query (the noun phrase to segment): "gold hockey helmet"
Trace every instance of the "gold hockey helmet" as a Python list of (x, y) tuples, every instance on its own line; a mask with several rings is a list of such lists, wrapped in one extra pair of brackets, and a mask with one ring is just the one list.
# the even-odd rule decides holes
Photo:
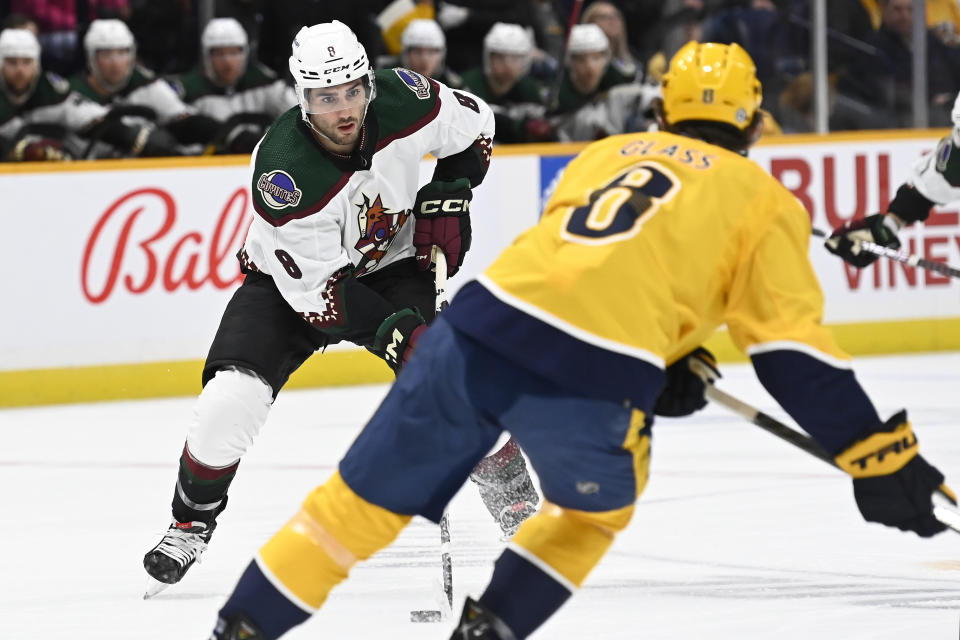
[(754, 62), (746, 51), (737, 44), (724, 44), (689, 42), (680, 49), (672, 59), (662, 82), (664, 120), (670, 125), (689, 120), (712, 121), (731, 125), (742, 132), (753, 122), (754, 116), (762, 101), (762, 88), (757, 78)]

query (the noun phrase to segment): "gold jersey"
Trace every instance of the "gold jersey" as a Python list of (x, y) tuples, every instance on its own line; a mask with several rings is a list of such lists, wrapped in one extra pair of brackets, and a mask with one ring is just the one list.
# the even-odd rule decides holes
[(808, 256), (811, 226), (807, 211), (779, 182), (748, 158), (702, 141), (661, 131), (610, 137), (590, 145), (567, 166), (539, 224), (520, 235), (474, 283), (465, 287), (448, 317), (454, 326), (510, 358), (554, 378), (557, 367), (580, 367), (580, 378), (622, 367), (634, 359), (663, 368), (704, 342), (716, 328), (726, 323), (737, 346), (749, 353), (784, 348), (805, 352), (842, 368), (847, 358), (821, 324), (823, 296)]

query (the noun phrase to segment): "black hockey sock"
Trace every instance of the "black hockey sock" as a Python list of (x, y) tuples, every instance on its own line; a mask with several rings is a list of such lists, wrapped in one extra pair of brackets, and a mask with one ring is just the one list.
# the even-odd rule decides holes
[(479, 601), (508, 626), (518, 640), (525, 638), (556, 612), (571, 595), (570, 591), (535, 565), (508, 548), (497, 559), (490, 583)]
[(193, 457), (185, 444), (181, 457), (177, 481), (172, 503), (173, 516), (179, 522), (199, 521), (214, 526), (216, 516), (226, 507), (227, 491), (239, 465), (239, 461), (227, 467), (221, 468), (212, 468), (202, 464)]

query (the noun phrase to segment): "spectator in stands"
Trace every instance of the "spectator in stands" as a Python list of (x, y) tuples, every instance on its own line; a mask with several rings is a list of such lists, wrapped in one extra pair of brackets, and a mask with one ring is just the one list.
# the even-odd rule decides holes
[(0, 124), (0, 135), (8, 140), (8, 147), (1, 152), (5, 160), (56, 160), (83, 155), (82, 151), (91, 140), (102, 140), (125, 154), (136, 156), (174, 155), (178, 151), (161, 129), (130, 125), (107, 117), (108, 109), (71, 90), (67, 81), (52, 73), (42, 73), (40, 66), (40, 44), (31, 31), (20, 29), (5, 29), (0, 35), (0, 112), (4, 118)]
[[(702, 41), (729, 44), (736, 43), (743, 47), (756, 63), (756, 73), (764, 89), (765, 96), (771, 105), (776, 105), (778, 97), (788, 82), (797, 74), (807, 70), (809, 63), (809, 47), (810, 37), (808, 28), (796, 26), (790, 20), (790, 5), (783, 0), (750, 0), (746, 5), (718, 10), (703, 21)], [(836, 4), (842, 4), (847, 0), (839, 0)]]
[(382, 0), (385, 5), (375, 18), (382, 35), (383, 42), (387, 55), (396, 56), (402, 52), (403, 47), (402, 36), (412, 21), (419, 20), (433, 20), (436, 15), (434, 0)]
[(446, 40), (443, 32), (438, 23), (433, 20), (415, 19), (408, 24), (401, 37), (401, 45), (400, 66), (437, 80), (450, 87), (455, 88), (462, 86), (462, 80), (459, 75), (447, 69), (445, 64), (446, 46)]
[[(651, 43), (657, 43), (650, 54), (643, 56), (648, 59), (646, 76), (654, 81), (660, 82), (668, 61), (680, 47), (692, 40), (702, 41), (702, 22), (707, 13), (705, 0), (663, 0), (660, 4), (660, 13), (643, 35)], [(647, 44), (644, 50), (648, 50), (651, 45)], [(640, 0), (639, 4), (648, 4)], [(652, 11), (648, 6), (645, 11)]]
[(624, 82), (630, 82), (642, 76), (642, 72), (638, 67), (636, 58), (629, 48), (626, 26), (621, 11), (611, 2), (599, 1), (591, 4), (584, 10), (581, 21), (585, 24), (595, 24), (601, 28), (609, 41), (611, 52), (611, 68), (613, 72), (621, 76)]
[[(882, 23), (871, 43), (879, 49), (886, 70), (893, 83), (892, 109), (899, 127), (908, 127), (913, 125), (912, 92), (913, 79), (912, 64), (912, 37), (913, 21), (912, 0), (879, 0), (882, 11)], [(960, 50), (948, 47), (931, 31), (926, 31), (927, 59), (927, 83), (926, 94), (929, 107), (929, 121), (932, 126), (949, 126), (952, 121), (950, 115), (953, 100), (960, 88)]]
[(39, 36), (39, 27), (33, 19), (20, 13), (10, 13), (4, 20), (0, 29), (25, 29), (31, 31), (35, 36)]
[(84, 38), (88, 70), (73, 76), (69, 81), (73, 90), (102, 105), (110, 107), (130, 106), (149, 110), (153, 115), (143, 114), (147, 121), (164, 128), (182, 145), (193, 145), (192, 153), (200, 153), (205, 145), (213, 140), (221, 125), (218, 120), (198, 113), (196, 109), (185, 104), (169, 84), (144, 67), (136, 64), (136, 45), (133, 35), (125, 23), (116, 19), (99, 19), (92, 22)]
[(38, 38), (42, 46), (42, 65), (46, 70), (55, 72), (65, 77), (81, 69), (82, 63), (78, 38), (80, 30), (93, 17), (127, 17), (129, 13), (129, 0), (87, 0), (81, 5), (86, 15), (79, 15), (77, 0), (10, 0), (9, 7), (11, 12), (22, 14), (34, 20), (39, 28)]
[(949, 46), (960, 46), (960, 5), (957, 0), (926, 0), (926, 13), (927, 25), (941, 40), (945, 44)]
[(551, 114), (569, 114), (588, 103), (600, 93), (618, 84), (623, 84), (623, 77), (614, 71), (611, 65), (611, 53), (608, 40), (602, 29), (594, 24), (580, 24), (573, 27), (569, 36), (565, 64), (566, 69), (556, 99), (556, 106), (550, 110)]
[(161, 76), (166, 76), (185, 72), (192, 68), (198, 57), (197, 44), (200, 32), (198, 27), (197, 2), (142, 0), (131, 0), (132, 5), (130, 19), (126, 21), (138, 42), (138, 56), (141, 63)]
[(553, 132), (544, 118), (545, 108), (541, 89), (529, 75), (533, 45), (527, 31), (518, 24), (496, 23), (485, 36), (483, 47), (483, 66), (467, 70), (462, 77), (464, 88), (486, 101), (494, 111), (496, 122), (495, 140), (504, 143), (515, 143), (554, 140)]
[(289, 75), (288, 61), (291, 53), (290, 44), (301, 27), (338, 20), (346, 25), (355, 33), (371, 60), (377, 60), (385, 51), (380, 29), (373, 17), (386, 4), (386, 0), (269, 0), (261, 14), (258, 58), (282, 78)]
[(237, 20), (232, 18), (215, 18), (208, 23), (201, 36), (202, 62), (197, 68), (174, 78), (173, 85), (184, 102), (196, 108), (199, 113), (223, 122), (222, 139), (215, 141), (216, 146), (232, 153), (250, 153), (273, 120), (298, 103), (294, 90), (265, 65), (249, 62), (249, 48), (247, 34)]

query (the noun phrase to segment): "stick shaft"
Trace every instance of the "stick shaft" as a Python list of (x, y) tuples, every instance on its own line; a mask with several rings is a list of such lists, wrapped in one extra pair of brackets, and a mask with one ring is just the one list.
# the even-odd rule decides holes
[[(918, 267), (952, 277), (960, 278), (960, 270), (943, 263), (929, 260), (907, 252), (886, 247), (867, 241), (860, 241), (860, 247), (869, 253), (883, 257), (915, 267)], [(812, 234), (818, 237), (829, 237), (827, 233), (814, 227)]]
[[(754, 425), (758, 426), (797, 447), (839, 469), (830, 455), (825, 451), (810, 437), (793, 429), (772, 417), (736, 398), (716, 388), (711, 380), (705, 378), (706, 394), (709, 399), (743, 417)], [(933, 512), (934, 517), (949, 528), (960, 534), (960, 514), (942, 489), (937, 489), (933, 495), (935, 505)], [(692, 370), (699, 373), (696, 366), (692, 366)]]

